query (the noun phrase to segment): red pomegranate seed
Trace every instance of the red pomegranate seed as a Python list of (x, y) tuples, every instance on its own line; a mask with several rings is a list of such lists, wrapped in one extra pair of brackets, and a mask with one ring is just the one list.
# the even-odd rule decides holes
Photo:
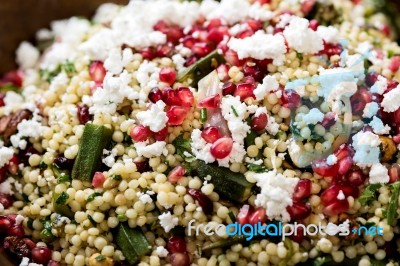
[(358, 196), (358, 188), (356, 187), (341, 185), (331, 185), (331, 186), (324, 190), (324, 191), (321, 195), (321, 202), (326, 206), (334, 202), (339, 200), (337, 198), (340, 192), (341, 190), (345, 196), (346, 197), (351, 196), (355, 198), (359, 197)]
[(337, 163), (338, 165), (338, 174), (340, 175), (344, 175), (349, 171), (353, 164), (353, 161), (351, 157), (347, 157), (341, 160)]
[(89, 74), (92, 80), (101, 84), (103, 81), (106, 74), (106, 71), (104, 67), (103, 62), (99, 61), (94, 61), (90, 64), (89, 69)]
[(144, 160), (136, 159), (133, 162), (135, 163), (137, 170), (140, 173), (149, 172), (151, 169), (149, 165), (148, 160)]
[(239, 211), (239, 212), (236, 218), (237, 222), (242, 225), (250, 223), (249, 222), (249, 218), (251, 214), (251, 209), (250, 205), (246, 204), (244, 205), (243, 205)]
[(255, 117), (255, 115), (252, 119), (251, 124), (251, 128), (256, 131), (260, 131), (265, 129), (268, 123), (268, 118), (267, 114), (263, 113), (262, 113)]
[(312, 164), (313, 172), (323, 177), (336, 176), (337, 172), (337, 164), (333, 165), (329, 165), (326, 161), (325, 159), (318, 159), (320, 160), (315, 160)]
[(167, 243), (167, 249), (169, 253), (181, 253), (186, 252), (186, 243), (183, 237), (177, 235), (173, 235), (175, 236), (170, 237)]
[(11, 236), (23, 237), (25, 234), (24, 230), (22, 225), (15, 225), (11, 226), (7, 231), (7, 233), (10, 237)]
[(213, 48), (213, 47), (206, 43), (195, 43), (192, 48), (191, 48), (194, 54), (200, 57), (204, 57), (205, 56), (211, 52), (212, 52)]
[(326, 206), (323, 210), (323, 211), (326, 215), (331, 216), (337, 215), (344, 212), (347, 212), (349, 208), (349, 204), (347, 200), (346, 199), (344, 200), (338, 200)]
[(185, 61), (184, 66), (186, 67), (190, 66), (196, 62), (197, 62), (198, 58), (196, 56), (192, 56), (190, 57)]
[(217, 27), (219, 28), (214, 28), (209, 31), (207, 35), (207, 40), (215, 44), (216, 44), (220, 43), (223, 39), (225, 35), (228, 35), (228, 31), (226, 27)]
[(290, 239), (300, 244), (306, 237), (306, 235), (304, 231), (303, 227), (299, 226), (297, 227), (296, 228), (296, 232), (290, 236)]
[(187, 191), (188, 194), (193, 197), (193, 199), (197, 201), (202, 210), (205, 214), (212, 214), (213, 210), (213, 205), (212, 201), (201, 191), (196, 189), (189, 188)]
[(399, 69), (400, 65), (400, 56), (393, 56), (391, 59), (389, 66), (389, 68), (392, 72), (396, 72)]
[(192, 48), (195, 43), (196, 43), (196, 39), (191, 36), (186, 36), (182, 38), (181, 43), (187, 48)]
[(340, 55), (343, 50), (342, 46), (340, 44), (324, 43), (324, 46), (323, 50), (318, 53), (320, 55), (328, 55), (326, 56), (330, 57), (334, 55)]
[(169, 107), (166, 113), (168, 118), (168, 124), (171, 125), (181, 125), (183, 122), (188, 112), (188, 108), (186, 107), (176, 106), (173, 106)]
[(5, 215), (11, 222), (14, 226), (16, 220), (17, 214), (7, 214), (9, 215)]
[(206, 29), (209, 31), (214, 28), (220, 27), (222, 24), (221, 19), (219, 18), (214, 18), (205, 23), (208, 25), (206, 25)]
[(8, 231), (11, 227), (13, 223), (10, 220), (10, 219), (5, 216), (0, 216), (0, 232), (4, 232)]
[(137, 125), (133, 127), (130, 132), (130, 135), (133, 141), (138, 142), (146, 141), (150, 135), (150, 131), (149, 128), (142, 125)]
[(266, 214), (266, 210), (264, 208), (260, 207), (253, 211), (249, 217), (249, 224), (250, 224), (254, 225), (259, 223), (259, 221), (262, 225), (266, 220), (267, 218)]
[(395, 163), (391, 165), (388, 171), (389, 176), (390, 180), (389, 182), (392, 183), (396, 182), (400, 180), (400, 165), (396, 163)]
[(321, 123), (322, 126), (326, 129), (328, 129), (333, 126), (336, 122), (336, 114), (333, 112), (329, 112), (325, 114), (322, 122)]
[(92, 186), (95, 188), (100, 188), (102, 187), (104, 182), (105, 182), (105, 177), (103, 173), (101, 172), (95, 172), (95, 173), (92, 180)]
[(85, 104), (78, 104), (77, 107), (77, 113), (80, 124), (84, 125), (85, 124), (90, 120), (91, 116), (89, 112), (89, 107)]
[(319, 22), (317, 20), (313, 19), (311, 20), (310, 20), (309, 24), (309, 28), (310, 28), (315, 31), (316, 31), (319, 25)]
[(36, 243), (32, 241), (32, 240), (28, 238), (24, 238), (23, 240), (31, 250), (36, 247)]
[(218, 127), (214, 126), (210, 126), (208, 127), (207, 127), (202, 131), (201, 135), (204, 140), (209, 143), (214, 143), (214, 142), (222, 137), (222, 135)]
[(227, 137), (222, 137), (214, 142), (211, 147), (210, 152), (212, 156), (218, 159), (222, 159), (228, 156), (232, 150), (233, 145), (233, 141), (231, 138)]
[(229, 80), (229, 74), (228, 76), (229, 66), (226, 64), (222, 64), (217, 67), (217, 72), (219, 77), (221, 81), (225, 82), (225, 81)]
[(3, 167), (1, 168), (0, 169), (0, 183), (2, 183), (6, 178), (6, 169), (7, 168)]
[(192, 107), (193, 106), (194, 98), (193, 94), (188, 87), (179, 87), (176, 91), (177, 95), (179, 99), (179, 106), (190, 107)]
[(168, 87), (167, 87), (162, 90), (162, 99), (166, 105), (171, 106), (175, 105), (180, 106), (181, 102), (180, 98), (178, 95), (177, 90), (173, 90), (172, 88)]
[(226, 51), (224, 55), (226, 62), (233, 66), (242, 66), (244, 62), (244, 60), (239, 60), (237, 53), (234, 51), (229, 49), (229, 50)]
[(13, 203), (13, 197), (9, 195), (2, 193), (0, 193), (0, 204), (2, 204), (4, 208), (4, 209), (8, 209)]
[(385, 24), (384, 24), (380, 30), (386, 35), (384, 36), (388, 36), (387, 37), (391, 35), (391, 29), (389, 25)]
[(311, 209), (310, 205), (302, 203), (296, 202), (294, 202), (292, 206), (288, 206), (286, 209), (289, 214), (292, 221), (295, 221), (302, 220), (308, 217), (311, 213)]
[(311, 189), (312, 183), (309, 179), (300, 179), (296, 186), (292, 197), (295, 202), (298, 201), (300, 201), (310, 197), (311, 193)]
[(153, 48), (147, 47), (149, 48), (145, 48), (140, 52), (143, 58), (143, 59), (152, 60), (156, 57), (156, 52)]
[(175, 44), (179, 43), (179, 41), (183, 36), (184, 35), (183, 32), (182, 28), (181, 28), (178, 26), (174, 25), (169, 28), (166, 33), (165, 33), (167, 37), (167, 41)]
[(3, 246), (4, 250), (6, 250), (17, 256), (18, 258), (29, 257), (30, 257), (31, 250), (29, 246), (26, 244), (24, 240), (19, 237), (15, 236), (8, 236), (4, 238)]
[(254, 78), (256, 81), (261, 82), (264, 76), (262, 72), (258, 66), (255, 63), (251, 62), (247, 62), (243, 67), (243, 71), (246, 76), (250, 76)]
[(372, 96), (370, 92), (364, 87), (360, 87), (354, 95), (350, 97), (352, 112), (355, 114), (362, 114), (366, 104), (372, 101)]
[(163, 20), (159, 20), (153, 27), (154, 30), (163, 32), (164, 34), (163, 30), (164, 31), (168, 29), (167, 23)]
[(283, 90), (282, 96), (281, 100), (282, 99), (283, 106), (284, 106), (291, 109), (299, 107), (301, 103), (301, 98), (297, 92), (293, 90), (289, 89), (290, 90)]
[(37, 247), (33, 248), (31, 253), (32, 255), (32, 259), (35, 263), (42, 264), (46, 264), (51, 260), (52, 256), (52, 252), (49, 248), (42, 246), (35, 246)]
[(161, 44), (156, 47), (156, 53), (155, 51), (156, 56), (161, 57), (166, 57), (170, 56), (172, 52), (174, 47), (172, 43), (169, 42), (165, 44)]
[(8, 84), (12, 83), (11, 84), (17, 87), (21, 87), (23, 83), (23, 72), (19, 70), (14, 70), (16, 71), (10, 71), (4, 74), (3, 78), (0, 81), (0, 85), (1, 83)]
[(347, 157), (352, 157), (354, 155), (354, 151), (350, 146), (346, 144), (342, 144), (334, 153), (338, 161), (345, 159)]
[(12, 158), (9, 161), (6, 166), (7, 170), (11, 175), (15, 175), (18, 174), (19, 168), (19, 159), (17, 154), (14, 154)]
[(173, 69), (169, 67), (164, 67), (160, 70), (159, 75), (160, 82), (161, 81), (167, 83), (168, 85), (172, 85), (175, 81), (176, 77), (176, 71)]
[(226, 84), (225, 82), (222, 88), (222, 92), (223, 96), (229, 95), (233, 95), (236, 89), (236, 84), (235, 84), (231, 82), (227, 82)]
[(255, 98), (254, 97), (254, 92), (253, 94), (254, 88), (255, 88), (253, 84), (249, 83), (242, 83), (238, 84), (236, 89), (234, 93), (234, 96), (240, 96), (241, 101), (243, 101), (248, 98), (251, 97)]
[(188, 254), (186, 253), (188, 252), (183, 252), (185, 253), (172, 253), (170, 256), (170, 261), (172, 266), (189, 266), (190, 264), (190, 259)]
[[(366, 177), (360, 169), (355, 169), (357, 170), (351, 170), (347, 173), (345, 177), (345, 181), (350, 185), (354, 186), (358, 186), (364, 183)], [(390, 172), (389, 175), (390, 177)]]
[(180, 178), (184, 176), (186, 172), (186, 170), (183, 166), (179, 165), (177, 166), (169, 172), (168, 177), (168, 179), (170, 183), (174, 183), (178, 182)]
[(366, 85), (369, 87), (373, 86), (377, 80), (378, 76), (379, 75), (375, 72), (370, 72), (366, 74), (365, 81)]
[(251, 29), (247, 29), (243, 31), (242, 31), (235, 35), (235, 38), (242, 39), (252, 36), (254, 33), (255, 32)]
[(156, 141), (164, 141), (166, 138), (168, 134), (168, 128), (167, 126), (161, 130), (157, 132), (153, 132), (153, 136)]
[(221, 102), (221, 98), (219, 94), (216, 94), (205, 98), (198, 102), (198, 107), (201, 108), (219, 108)]
[(5, 94), (4, 93), (0, 93), (0, 107), (1, 107), (5, 106), (4, 97), (5, 99)]
[(305, 0), (301, 2), (301, 4), (300, 8), (301, 12), (305, 15), (309, 14), (312, 10), (317, 1), (318, 0)]
[(394, 80), (388, 80), (387, 83), (387, 88), (384, 93), (385, 94), (397, 87), (399, 84), (400, 83)]
[(162, 99), (162, 93), (160, 89), (156, 87), (152, 89), (149, 93), (148, 97), (151, 102), (155, 103), (160, 100)]

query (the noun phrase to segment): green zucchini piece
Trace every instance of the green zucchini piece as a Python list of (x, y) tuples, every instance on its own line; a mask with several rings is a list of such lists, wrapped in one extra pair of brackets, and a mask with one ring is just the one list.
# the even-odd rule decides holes
[(197, 87), (198, 80), (200, 80), (208, 74), (220, 64), (225, 62), (224, 57), (220, 54), (215, 50), (204, 57), (200, 59), (192, 65), (184, 69), (178, 73), (177, 81), (182, 82), (186, 80), (191, 79), (191, 85)]
[(130, 264), (134, 264), (138, 262), (141, 257), (147, 254), (151, 249), (151, 247), (143, 232), (138, 228), (131, 229), (127, 224), (120, 224), (118, 230), (116, 237), (116, 242), (125, 257)]
[(196, 172), (198, 176), (204, 179), (209, 175), (211, 178), (210, 182), (214, 184), (215, 190), (216, 192), (230, 200), (237, 202), (243, 202), (249, 198), (251, 194), (251, 189), (254, 184), (247, 181), (245, 177), (242, 173), (236, 173), (231, 171), (227, 168), (219, 167), (215, 165), (207, 164), (204, 161), (198, 160), (191, 163), (191, 167)]
[(101, 163), (101, 158), (103, 153), (103, 149), (107, 147), (111, 141), (112, 135), (112, 130), (104, 126), (96, 125), (88, 123), (84, 126), (84, 131), (80, 141), (80, 145), (78, 154), (73, 166), (72, 175), (72, 179), (78, 179), (84, 181), (91, 181), (92, 178), (95, 172), (99, 167)]

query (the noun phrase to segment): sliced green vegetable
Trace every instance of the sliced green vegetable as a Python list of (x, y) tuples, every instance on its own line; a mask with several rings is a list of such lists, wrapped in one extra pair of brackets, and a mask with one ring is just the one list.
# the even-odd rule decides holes
[[(71, 209), (70, 206), (65, 204), (69, 196), (68, 195), (66, 192), (63, 192), (59, 194), (57, 193), (53, 190), (52, 197), (53, 204), (53, 208), (55, 212), (72, 219), (74, 218), (74, 214)], [(64, 201), (65, 199), (65, 203)]]
[(376, 183), (374, 184), (369, 184), (364, 190), (358, 199), (358, 200), (362, 206), (365, 206), (371, 204), (376, 198), (376, 194), (378, 190), (382, 185), (380, 183)]
[(247, 135), (244, 140), (247, 147), (248, 147), (255, 144), (255, 140), (258, 136), (257, 132), (251, 129), (249, 133)]
[(196, 160), (191, 163), (191, 168), (196, 172), (198, 176), (204, 179), (209, 175), (212, 177), (210, 182), (214, 184), (216, 192), (230, 200), (237, 202), (242, 202), (249, 198), (251, 194), (251, 189), (253, 184), (248, 182), (245, 177), (242, 173), (236, 173), (231, 171), (227, 168), (219, 167), (215, 165), (210, 164), (206, 164), (205, 162), (200, 160)]
[(207, 121), (207, 115), (208, 117), (207, 113), (207, 109), (205, 108), (201, 108), (200, 111), (200, 121), (203, 122)]
[(400, 192), (400, 180), (399, 182), (395, 182), (392, 186), (393, 190), (392, 189), (392, 194), (390, 198), (388, 208), (386, 212), (386, 216), (388, 224), (393, 226), (396, 223), (398, 215), (397, 211), (398, 209), (398, 204)]
[(94, 197), (101, 196), (104, 194), (101, 192), (96, 192), (92, 193), (92, 194), (88, 196), (87, 201), (88, 202), (90, 202), (94, 200), (96, 198)]
[(189, 79), (191, 80), (191, 85), (197, 87), (198, 80), (200, 80), (208, 74), (220, 64), (225, 61), (222, 55), (216, 50), (206, 56), (200, 59), (192, 65), (182, 71), (178, 74), (177, 81), (181, 82), (185, 81)]
[(147, 254), (151, 249), (151, 247), (143, 232), (138, 228), (131, 229), (128, 225), (124, 224), (120, 224), (118, 230), (116, 237), (116, 242), (125, 257), (130, 264), (134, 264), (138, 262), (141, 257)]
[(191, 140), (189, 139), (184, 138), (183, 135), (181, 135), (174, 139), (174, 140), (172, 143), (176, 149), (176, 153), (182, 157), (186, 157), (184, 155), (185, 152), (191, 152)]
[(92, 178), (95, 172), (99, 167), (101, 163), (101, 158), (103, 153), (103, 149), (107, 147), (111, 141), (112, 135), (112, 130), (104, 126), (96, 125), (89, 123), (85, 124), (85, 125), (83, 134), (80, 143), (79, 151), (73, 167), (72, 174), (72, 179), (78, 179), (84, 181), (91, 181)]

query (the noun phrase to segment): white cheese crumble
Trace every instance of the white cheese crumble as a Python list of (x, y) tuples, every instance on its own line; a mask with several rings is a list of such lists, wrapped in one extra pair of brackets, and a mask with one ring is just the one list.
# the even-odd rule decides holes
[(318, 33), (309, 28), (309, 22), (307, 19), (298, 17), (293, 17), (290, 22), (283, 32), (283, 34), (290, 48), (292, 48), (300, 53), (313, 54), (318, 52), (323, 49), (323, 43), (321, 38)]
[(379, 107), (378, 103), (374, 102), (370, 102), (366, 104), (364, 109), (363, 112), (363, 117), (367, 118), (371, 118), (372, 116), (376, 115), (379, 109)]
[(333, 26), (328, 26), (319, 25), (317, 29), (317, 33), (319, 36), (321, 38), (328, 43), (336, 43), (338, 40), (339, 33), (338, 29)]
[(12, 157), (13, 157), (14, 151), (12, 148), (5, 147), (1, 147), (0, 150), (0, 168), (2, 167), (9, 162)]
[(147, 142), (138, 142), (134, 143), (134, 146), (138, 155), (138, 156), (142, 156), (148, 158), (157, 157), (163, 155), (161, 154), (166, 155), (168, 154), (168, 150), (166, 148), (166, 142), (164, 141), (157, 141), (151, 144), (147, 144)]
[(278, 133), (280, 125), (279, 127), (279, 124), (274, 120), (276, 119), (272, 116), (268, 116), (268, 122), (266, 128), (267, 132), (272, 135), (274, 136)]
[(14, 194), (12, 190), (12, 182), (9, 176), (9, 178), (5, 180), (5, 181), (0, 184), (0, 193), (6, 194), (8, 195), (12, 195)]
[(250, 131), (250, 127), (247, 123), (243, 121), (247, 112), (247, 105), (241, 101), (239, 96), (234, 97), (229, 95), (222, 98), (221, 105), (221, 110), (223, 117), (227, 120), (228, 127), (231, 133), (231, 136), (234, 142), (238, 142), (240, 144), (244, 144), (244, 139)]
[(355, 150), (355, 153), (353, 159), (356, 164), (362, 167), (371, 165), (375, 163), (379, 163), (379, 157), (380, 153), (379, 146), (381, 143), (379, 136), (371, 132), (366, 132), (360, 131), (352, 137), (353, 142), (353, 146)]
[(141, 192), (137, 192), (136, 194), (139, 200), (143, 203), (145, 203), (143, 204), (149, 203), (149, 204), (153, 202), (153, 201), (149, 194)]
[(324, 115), (318, 108), (312, 108), (309, 112), (309, 113), (303, 115), (302, 117), (302, 121), (303, 121), (307, 124), (316, 124), (323, 121)]
[(375, 133), (380, 135), (389, 134), (390, 132), (390, 126), (386, 125), (384, 125), (381, 119), (376, 116), (374, 116), (372, 120), (369, 124), (372, 128), (374, 132)]
[(344, 200), (346, 198), (342, 190), (340, 190), (337, 196), (337, 199), (340, 200)]
[(255, 96), (257, 101), (263, 100), (265, 96), (266, 96), (268, 92), (276, 91), (279, 87), (279, 83), (277, 82), (275, 77), (270, 75), (268, 75), (264, 77), (262, 83), (258, 84), (256, 88), (253, 92)]
[(170, 214), (172, 213), (169, 211), (158, 216), (159, 222), (160, 220), (160, 224), (164, 229), (167, 234), (171, 229), (173, 229), (178, 223), (178, 217), (174, 217), (174, 216)]
[(385, 94), (381, 104), (382, 107), (385, 112), (393, 112), (400, 108), (400, 86), (397, 86), (396, 88), (392, 90)]
[(28, 42), (25, 41), (21, 43), (17, 49), (16, 54), (16, 60), (18, 64), (22, 69), (26, 69), (31, 68), (35, 66), (39, 59), (40, 53), (37, 48)]
[(24, 217), (22, 215), (18, 214), (15, 219), (15, 225), (19, 225), (24, 221)]
[(373, 184), (374, 183), (388, 183), (390, 179), (388, 173), (388, 169), (383, 165), (379, 163), (373, 163), (371, 169), (370, 168), (369, 179), (369, 183)]
[(19, 266), (28, 266), (29, 264), (29, 258), (27, 257), (23, 257), (21, 263), (20, 262)]
[(292, 197), (295, 187), (300, 179), (287, 177), (273, 170), (265, 173), (261, 173), (247, 172), (245, 175), (248, 180), (256, 180), (256, 185), (261, 188), (261, 192), (257, 195), (254, 202), (256, 206), (265, 208), (269, 219), (275, 219), (283, 221), (290, 221), (290, 215), (285, 209), (293, 204)]
[(162, 257), (167, 257), (169, 253), (167, 249), (166, 250), (163, 246), (159, 246), (156, 248), (156, 252), (157, 256)]
[(141, 125), (148, 126), (152, 132), (158, 132), (165, 128), (166, 125), (168, 121), (168, 117), (164, 111), (164, 109), (166, 105), (163, 101), (159, 100), (155, 104), (151, 104), (149, 109), (145, 111), (137, 112), (136, 117)]
[(115, 157), (117, 156), (118, 152), (116, 148), (114, 148), (110, 151), (103, 149), (103, 155), (109, 155), (102, 159), (102, 161), (106, 166), (107, 166), (111, 168), (115, 163)]
[(387, 88), (387, 79), (384, 77), (380, 75), (379, 74), (376, 81), (370, 89), (371, 92), (373, 93), (377, 93), (381, 95), (384, 93)]
[(249, 57), (260, 60), (267, 59), (273, 59), (273, 63), (276, 65), (282, 65), (285, 58), (286, 48), (284, 39), (282, 35), (278, 34), (274, 35), (270, 34), (266, 34), (264, 31), (260, 30), (253, 35), (242, 39), (231, 38), (228, 44), (229, 48), (237, 52), (239, 59), (247, 58)]
[(328, 156), (326, 160), (327, 164), (330, 165), (335, 165), (337, 162), (337, 157), (333, 154), (332, 154)]

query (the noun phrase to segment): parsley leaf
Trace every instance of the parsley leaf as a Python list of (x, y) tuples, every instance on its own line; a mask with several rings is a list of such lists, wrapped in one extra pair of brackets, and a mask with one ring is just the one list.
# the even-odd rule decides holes
[(376, 194), (381, 185), (380, 183), (374, 183), (376, 184), (371, 184), (366, 187), (358, 199), (358, 200), (362, 206), (365, 206), (372, 203), (376, 198)]
[(191, 140), (189, 139), (184, 138), (183, 135), (181, 135), (174, 139), (174, 140), (172, 143), (176, 149), (176, 153), (179, 155), (183, 158), (188, 157), (184, 155), (185, 152), (190, 153), (191, 151)]
[(121, 181), (122, 180), (122, 176), (120, 175), (111, 175), (110, 178), (117, 181)]
[(233, 113), (237, 118), (238, 116), (238, 114), (235, 108), (231, 105), (231, 108)]
[(317, 258), (313, 261), (312, 266), (321, 266), (326, 265), (331, 262), (332, 262), (332, 261), (331, 257), (319, 257)]
[(95, 258), (96, 260), (97, 261), (103, 261), (107, 258), (103, 255), (99, 255)]
[(400, 193), (400, 181), (393, 184), (393, 189), (392, 194), (390, 198), (389, 203), (386, 214), (387, 221), (389, 225), (394, 225), (396, 221), (396, 219), (398, 215), (397, 211), (398, 209), (398, 201)]
[(89, 195), (88, 199), (87, 197), (87, 202), (90, 202), (94, 200), (96, 198), (94, 197), (101, 196), (102, 196), (103, 193), (101, 192), (94, 192), (93, 194)]
[(69, 196), (66, 192), (62, 192), (58, 198), (57, 198), (55, 202), (57, 203), (55, 204), (65, 205), (69, 197)]

